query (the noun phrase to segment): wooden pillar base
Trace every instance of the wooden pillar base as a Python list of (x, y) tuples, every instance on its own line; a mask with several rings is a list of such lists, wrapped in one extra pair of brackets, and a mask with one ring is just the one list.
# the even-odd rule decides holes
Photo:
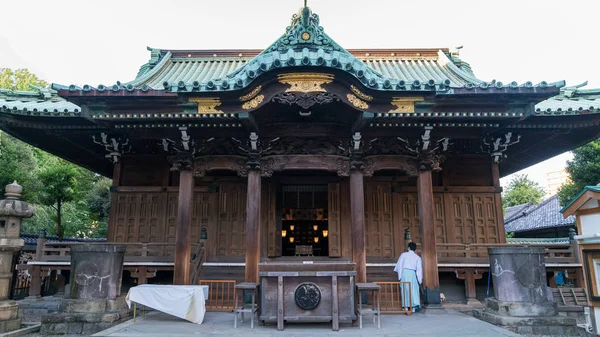
[(476, 287), (475, 280), (482, 279), (483, 273), (482, 271), (470, 269), (463, 270), (456, 270), (455, 273), (457, 278), (465, 281), (465, 294), (467, 305), (479, 305), (482, 303), (476, 299)]
[(424, 285), (427, 291), (425, 297), (427, 303), (436, 304), (440, 304), (439, 285), (439, 279), (437, 259), (437, 251), (435, 234), (434, 215), (435, 214), (432, 183), (432, 174), (430, 170), (419, 171), (417, 182), (418, 209), (421, 239), (421, 255), (423, 267)]

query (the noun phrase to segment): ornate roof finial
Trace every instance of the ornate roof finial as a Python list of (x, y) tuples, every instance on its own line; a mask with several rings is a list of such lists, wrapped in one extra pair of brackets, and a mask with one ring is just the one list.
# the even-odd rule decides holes
[(304, 0), (304, 7), (307, 7), (307, 0)]

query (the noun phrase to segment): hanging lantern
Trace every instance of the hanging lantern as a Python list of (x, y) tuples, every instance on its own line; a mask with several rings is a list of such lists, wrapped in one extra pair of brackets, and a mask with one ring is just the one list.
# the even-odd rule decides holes
[(314, 237), (314, 242), (317, 243), (319, 242), (319, 237)]
[(313, 230), (316, 231), (318, 230), (318, 225), (313, 225)]
[(289, 240), (290, 243), (294, 243), (294, 237), (290, 237)]
[(281, 233), (282, 237), (286, 237), (287, 235), (287, 230), (282, 230)]
[(326, 237), (324, 238), (328, 237), (328, 230), (323, 230), (323, 237)]
[(294, 231), (295, 226), (294, 225), (290, 225), (290, 227), (289, 227), (291, 231)]

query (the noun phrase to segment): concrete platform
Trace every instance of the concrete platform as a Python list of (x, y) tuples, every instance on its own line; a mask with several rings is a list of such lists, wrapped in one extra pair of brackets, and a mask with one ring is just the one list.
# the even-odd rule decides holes
[(376, 324), (372, 324), (370, 317), (363, 321), (363, 329), (347, 324), (340, 324), (340, 332), (331, 331), (331, 323), (316, 324), (312, 323), (302, 324), (286, 323), (284, 331), (276, 331), (276, 325), (259, 326), (255, 325), (255, 329), (250, 329), (250, 322), (246, 320), (235, 329), (233, 327), (234, 313), (212, 312), (207, 312), (203, 324), (198, 325), (158, 312), (146, 313), (144, 320), (140, 315), (135, 323), (131, 320), (91, 336), (129, 337), (198, 336), (246, 336), (250, 337), (259, 336), (263, 337), (272, 336), (292, 337), (297, 336), (399, 336), (405, 335), (418, 336), (485, 336), (489, 337), (510, 336), (521, 336), (504, 329), (452, 310), (447, 310), (446, 314), (431, 315), (416, 313), (411, 316), (401, 315), (381, 315), (381, 330), (377, 329)]

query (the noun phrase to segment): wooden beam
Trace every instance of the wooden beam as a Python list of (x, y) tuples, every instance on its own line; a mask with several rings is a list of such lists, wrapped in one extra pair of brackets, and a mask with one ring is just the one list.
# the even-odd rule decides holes
[(122, 167), (122, 163), (118, 162), (116, 163), (115, 163), (113, 167), (112, 186), (120, 186), (121, 182)]
[(423, 260), (423, 269), (424, 279), (423, 283), (428, 291), (437, 291), (437, 299), (429, 302), (433, 304), (439, 304), (439, 280), (437, 260), (437, 250), (435, 238), (435, 231), (434, 216), (435, 212), (432, 185), (432, 172), (428, 171), (419, 171), (419, 175), (417, 181), (418, 210), (421, 239), (421, 247), (422, 251), (421, 256)]
[(465, 281), (465, 293), (467, 304), (481, 304), (476, 298), (476, 287), (475, 280), (482, 279), (483, 274), (476, 269), (467, 269), (465, 270), (456, 270), (455, 273), (457, 278)]
[(366, 123), (374, 117), (374, 113), (370, 112), (362, 112), (362, 114), (359, 114), (354, 123), (353, 122), (352, 130), (351, 128), (352, 133), (358, 132), (363, 128)]
[(259, 127), (253, 115), (252, 115), (248, 112), (243, 112), (238, 114), (238, 117), (240, 121), (244, 126), (248, 132), (254, 132), (258, 133), (259, 131)]
[(176, 285), (189, 285), (191, 249), (191, 231), (193, 204), (193, 200), (194, 182), (193, 171), (189, 169), (180, 169), (180, 176), (178, 202), (178, 209), (176, 227), (176, 244), (175, 255), (174, 276), (173, 283)]
[(576, 214), (576, 213), (580, 207), (581, 207), (587, 202), (591, 199), (595, 199), (600, 200), (600, 193), (589, 190), (585, 192), (574, 201), (565, 209), (563, 213), (563, 217), (566, 218), (571, 215)]
[(350, 173), (350, 197), (351, 219), (352, 245), (353, 262), (357, 265), (355, 267), (357, 272), (356, 279), (356, 283), (362, 283), (367, 282), (366, 275), (366, 258), (365, 235), (365, 222), (364, 199), (364, 182), (363, 171), (355, 170)]
[(261, 178), (260, 171), (256, 170), (252, 170), (248, 172), (248, 176), (246, 217), (246, 252), (245, 275), (245, 281), (258, 283), (258, 265), (260, 261), (260, 219), (261, 197)]

